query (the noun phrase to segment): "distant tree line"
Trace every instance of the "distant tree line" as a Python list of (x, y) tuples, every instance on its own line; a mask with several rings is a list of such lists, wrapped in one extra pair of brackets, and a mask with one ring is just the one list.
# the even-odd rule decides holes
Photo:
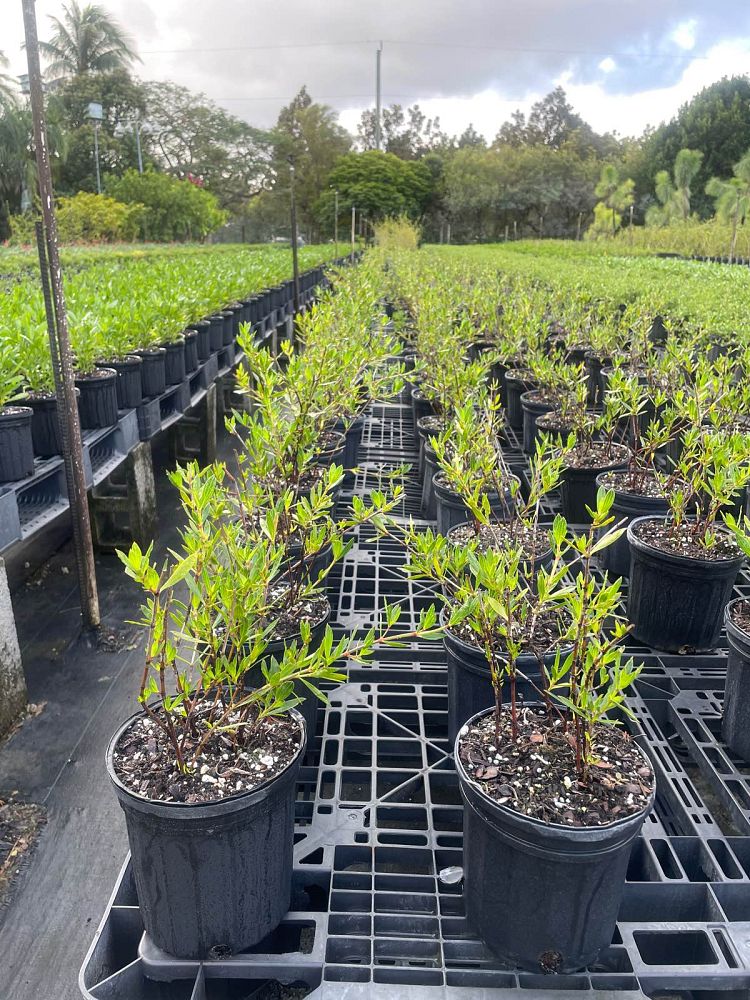
[[(622, 138), (615, 132), (599, 134), (573, 110), (561, 86), (533, 105), (528, 115), (516, 110), (488, 143), (470, 123), (460, 136), (450, 136), (417, 106), (390, 105), (381, 111), (381, 151), (375, 150), (375, 111), (363, 111), (355, 137), (342, 128), (333, 109), (315, 101), (305, 87), (282, 109), (273, 128), (262, 130), (227, 112), (204, 96), (172, 83), (139, 81), (132, 73), (138, 58), (130, 38), (102, 7), (70, 0), (59, 19), (51, 18), (51, 36), (45, 45), (47, 112), (56, 191), (64, 198), (97, 191), (92, 132), (97, 127), (104, 193), (116, 201), (148, 209), (126, 213), (128, 232), (149, 239), (198, 238), (230, 219), (236, 224), (232, 231), (251, 241), (289, 235), (289, 191), (293, 167), (300, 229), (308, 240), (331, 239), (337, 203), (339, 238), (347, 238), (352, 205), (356, 206), (358, 230), (386, 216), (407, 216), (421, 223), (425, 239), (473, 242), (529, 237), (607, 236), (627, 224), (661, 226), (681, 220), (710, 218), (715, 211), (743, 226), (746, 209), (743, 157), (750, 146), (750, 78), (742, 76), (716, 82), (681, 108), (673, 120), (636, 138)], [(30, 109), (7, 72), (7, 63), (0, 52), (0, 241), (9, 235), (12, 219), (32, 205), (35, 188)], [(88, 117), (90, 103), (101, 103), (104, 117), (98, 127)], [(74, 229), (89, 233), (86, 220), (76, 220)], [(80, 212), (91, 211), (92, 202), (82, 199)], [(66, 210), (73, 216), (75, 202), (67, 201)]]

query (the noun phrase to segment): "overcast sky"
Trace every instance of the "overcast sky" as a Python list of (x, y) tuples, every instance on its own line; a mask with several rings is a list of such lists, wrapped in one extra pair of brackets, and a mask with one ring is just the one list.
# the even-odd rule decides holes
[[(340, 110), (342, 124), (354, 131), (361, 109), (374, 104), (375, 48), (382, 38), (383, 103), (419, 103), (427, 114), (440, 116), (444, 130), (459, 134), (470, 122), (490, 139), (515, 107), (524, 109), (561, 82), (575, 108), (596, 130), (634, 134), (671, 117), (696, 91), (725, 75), (750, 72), (750, 0), (366, 0), (132, 0), (100, 0), (130, 32), (143, 61), (135, 70), (144, 79), (169, 79), (205, 93), (237, 115), (259, 126), (272, 124), (279, 109), (305, 83), (313, 97)], [(0, 0), (0, 47), (10, 59), (13, 73), (25, 72), (21, 0)], [(61, 14), (61, 0), (36, 0), (40, 38), (48, 36), (47, 14)]]

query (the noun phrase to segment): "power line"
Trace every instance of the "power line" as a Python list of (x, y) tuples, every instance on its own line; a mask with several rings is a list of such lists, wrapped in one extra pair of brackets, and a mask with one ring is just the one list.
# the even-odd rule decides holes
[[(558, 47), (497, 45), (493, 44), (409, 40), (405, 41), (384, 39), (383, 44), (402, 47), (443, 48), (454, 50), (482, 51), (502, 53), (553, 55), (572, 55), (629, 60), (672, 60), (681, 52), (692, 61), (707, 60), (707, 56), (694, 55), (690, 50), (651, 52), (620, 52), (609, 50), (594, 50)], [(189, 53), (202, 54), (259, 51), (270, 51), (335, 47), (350, 47), (356, 45), (371, 46), (380, 44), (380, 39), (357, 39), (344, 41), (329, 41), (298, 43), (286, 43), (203, 48), (194, 47), (167, 49), (140, 49), (142, 55), (185, 54)]]

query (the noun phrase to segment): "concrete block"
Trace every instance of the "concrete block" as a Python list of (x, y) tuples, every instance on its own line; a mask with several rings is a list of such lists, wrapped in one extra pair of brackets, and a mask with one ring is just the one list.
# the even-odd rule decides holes
[(0, 557), (0, 737), (6, 733), (24, 709), (27, 702), (27, 690), (11, 601), (4, 561)]

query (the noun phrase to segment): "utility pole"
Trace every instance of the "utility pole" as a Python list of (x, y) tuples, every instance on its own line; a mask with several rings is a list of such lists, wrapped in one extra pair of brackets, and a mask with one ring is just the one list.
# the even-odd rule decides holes
[(92, 101), (88, 106), (87, 114), (88, 120), (92, 123), (94, 132), (94, 151), (96, 178), (97, 194), (101, 194), (101, 182), (99, 158), (98, 137), (98, 132), (103, 116), (103, 109), (101, 104)]
[(98, 139), (98, 132), (99, 126), (96, 121), (94, 124), (94, 148), (95, 158), (96, 178), (97, 194), (101, 195), (101, 181), (99, 160)]
[(138, 170), (141, 175), (143, 172), (143, 166), (141, 142), (139, 110), (136, 110), (135, 123), (135, 133), (137, 150)]
[(64, 465), (73, 532), (73, 540), (84, 627), (93, 628), (100, 626), (100, 617), (94, 557), (84, 471), (81, 432), (74, 383), (72, 354), (68, 326), (59, 251), (49, 153), (44, 116), (44, 106), (35, 7), (35, 0), (22, 0), (34, 140), (43, 223), (37, 223), (37, 237), (56, 394), (58, 418), (62, 437)]
[(299, 277), (298, 254), (298, 242), (296, 208), (295, 185), (295, 169), (293, 159), (290, 155), (288, 159), (290, 171), (290, 203), (292, 258), (293, 262), (293, 279), (294, 289), (293, 310), (295, 317), (299, 310)]
[(576, 241), (580, 241), (583, 212), (579, 212), (578, 215)]
[(375, 144), (376, 150), (380, 151), (381, 147), (381, 57), (383, 46), (382, 40), (376, 51), (376, 111), (375, 134)]
[(352, 204), (351, 213), (351, 257), (353, 262), (355, 250), (355, 237), (356, 215), (356, 207)]
[(338, 189), (334, 189), (334, 232), (335, 256), (338, 257), (338, 232), (339, 210), (339, 194)]

